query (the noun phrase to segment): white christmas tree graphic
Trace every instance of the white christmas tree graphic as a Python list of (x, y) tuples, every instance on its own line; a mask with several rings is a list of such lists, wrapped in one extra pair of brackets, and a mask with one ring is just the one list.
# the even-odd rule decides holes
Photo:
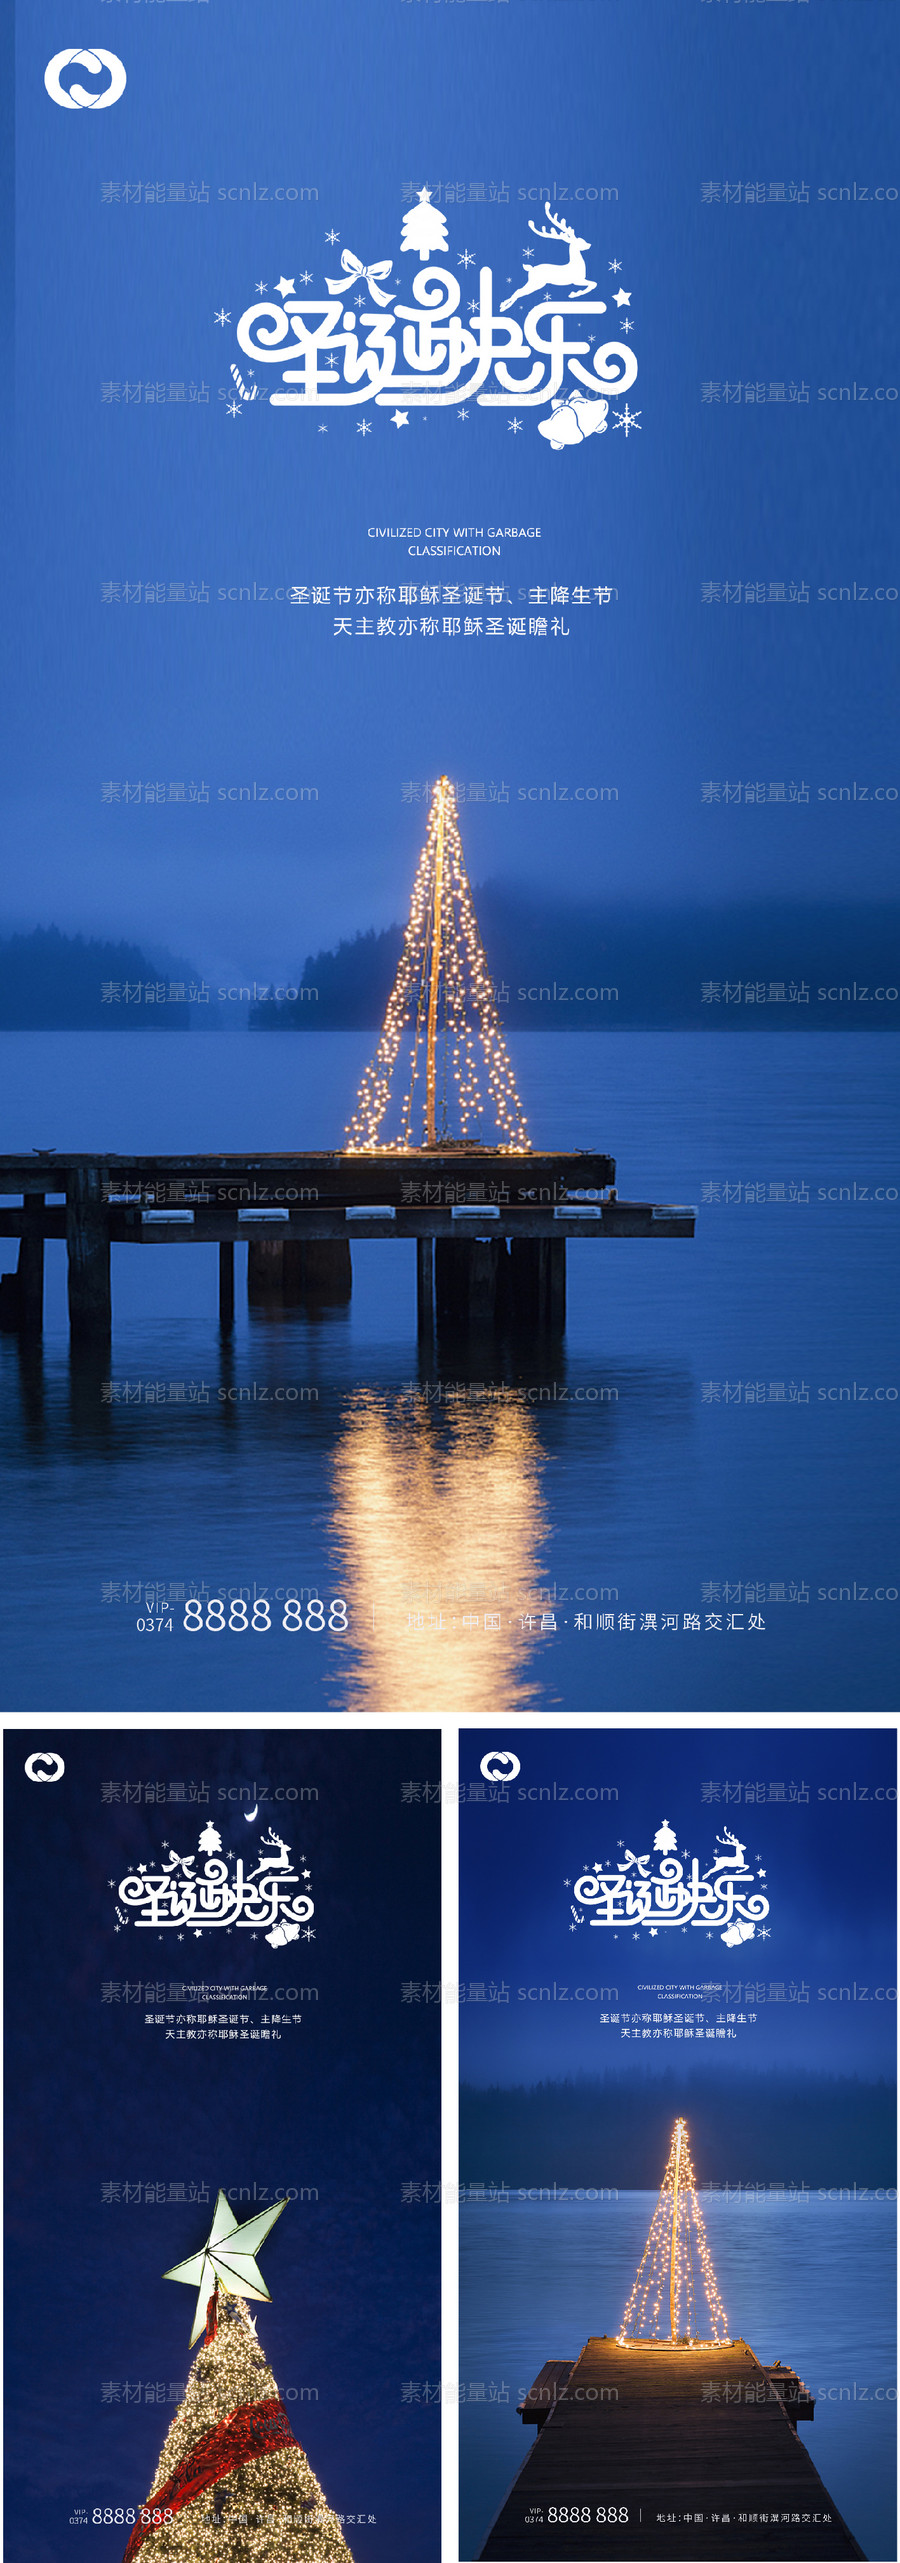
[(124, 2563), (202, 2563), (353, 2563), (341, 2529), (297, 2440), (242, 2298), (269, 2296), (254, 2257), (280, 2210), (277, 2206), (239, 2228), (221, 2191), (207, 2244), (194, 2259), (165, 2274), (199, 2287), (204, 2303), (193, 2331), (205, 2331), (190, 2370), (184, 2396), (166, 2437), (149, 2494), (139, 2509)]
[(401, 251), (417, 251), (421, 261), (426, 261), (434, 251), (446, 251), (448, 245), (447, 228), (445, 218), (438, 208), (432, 205), (430, 191), (424, 187), (419, 193), (417, 204), (409, 209), (404, 217), (401, 239)]

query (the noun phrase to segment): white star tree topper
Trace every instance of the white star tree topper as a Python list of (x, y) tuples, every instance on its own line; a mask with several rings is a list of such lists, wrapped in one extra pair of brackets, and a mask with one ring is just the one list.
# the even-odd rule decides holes
[(282, 2201), (239, 2226), (223, 2191), (219, 2191), (208, 2240), (201, 2251), (164, 2273), (165, 2278), (198, 2287), (198, 2296), (190, 2344), (192, 2348), (206, 2327), (208, 2299), (218, 2279), (231, 2293), (258, 2301), (272, 2301), (257, 2266), (256, 2255), (288, 2201)]

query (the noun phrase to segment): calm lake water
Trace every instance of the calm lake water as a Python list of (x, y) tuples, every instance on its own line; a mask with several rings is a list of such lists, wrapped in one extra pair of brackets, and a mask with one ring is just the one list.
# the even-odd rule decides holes
[[(550, 1368), (491, 1358), (462, 1398), (458, 1363), (436, 1392), (417, 1370), (414, 1247), (373, 1241), (355, 1246), (351, 1303), (315, 1314), (248, 1312), (239, 1249), (236, 1333), (224, 1352), (218, 1340), (215, 1249), (113, 1250), (113, 1358), (69, 1363), (63, 1246), (48, 1248), (47, 1329), (41, 1358), (0, 1337), (3, 1466), (9, 1492), (3, 1639), (13, 1698), (75, 1708), (483, 1708), (868, 1709), (888, 1702), (900, 1601), (900, 1571), (892, 1519), (900, 1413), (895, 1307), (897, 1201), (899, 1152), (886, 1101), (895, 1051), (879, 1035), (630, 1033), (519, 1036), (515, 1065), (536, 1143), (610, 1148), (622, 1193), (699, 1204), (697, 1240), (571, 1245), (566, 1346)], [(0, 1042), (0, 1145), (145, 1151), (330, 1147), (343, 1132), (370, 1035), (132, 1034), (4, 1036)], [(205, 1624), (211, 1592), (265, 1587), (271, 1626), (216, 1632)], [(333, 1630), (283, 1628), (286, 1586), (318, 1589)], [(184, 1630), (185, 1600), (193, 1586), (204, 1598), (201, 1632)], [(147, 1607), (147, 1588), (161, 1586), (172, 1608)]]
[[(729, 2321), (764, 2363), (780, 2359), (793, 2366), (816, 2397), (815, 2420), (798, 2426), (827, 2491), (868, 2557), (879, 2563), (895, 2555), (894, 2207), (887, 2202), (716, 2198), (704, 2192), (702, 2201), (712, 2258)], [(484, 2385), (488, 2400), (461, 2403), (461, 2557), (473, 2558), (533, 2441), (514, 2408), (546, 2359), (576, 2356), (590, 2334), (616, 2330), (649, 2229), (657, 2193), (629, 2191), (608, 2202), (518, 2202), (465, 2206), (461, 2219), (461, 2383)]]

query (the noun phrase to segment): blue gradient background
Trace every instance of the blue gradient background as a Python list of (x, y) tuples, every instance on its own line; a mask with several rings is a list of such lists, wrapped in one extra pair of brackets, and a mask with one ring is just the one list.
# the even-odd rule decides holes
[[(119, 106), (100, 114), (54, 110), (42, 87), (48, 48), (72, 39), (70, 9), (25, 11), (19, 59), (20, 207), (17, 334), (21, 465), (10, 798), (21, 873), (6, 889), (10, 918), (139, 933), (212, 966), (283, 972), (319, 942), (402, 913), (419, 830), (399, 801), (404, 777), (613, 782), (620, 800), (598, 816), (530, 806), (466, 814), (469, 867), (585, 896), (874, 895), (893, 885), (891, 810), (815, 804), (818, 784), (892, 781), (891, 685), (897, 605), (702, 608), (702, 578), (883, 582), (896, 568), (884, 533), (900, 406), (818, 403), (819, 383), (892, 384), (899, 371), (892, 297), (898, 206), (818, 204), (817, 186), (896, 179), (892, 105), (897, 13), (879, 0), (851, 21), (842, 0), (742, 9), (658, 0), (501, 0), (465, 8), (390, 0), (273, 0), (262, 18), (232, 4), (87, 7), (78, 38), (121, 48), (129, 83)], [(511, 204), (448, 207), (451, 266), (465, 247), (492, 264), (498, 304), (530, 238), (519, 186), (613, 186), (618, 202), (574, 207), (599, 285), (631, 289), (642, 429), (553, 455), (528, 411), (519, 437), (501, 412), (415, 414), (400, 433), (375, 407), (312, 419), (260, 405), (231, 422), (218, 395), (237, 342), (212, 316), (253, 301), (255, 278), (334, 269), (342, 250), (398, 260), (403, 184), (506, 183)], [(100, 607), (102, 579), (207, 579), (211, 585), (491, 575), (512, 584), (556, 579), (617, 584), (619, 604), (572, 614), (569, 642), (334, 642), (330, 611), (270, 605)], [(503, 545), (502, 562), (409, 562), (405, 544), (368, 541), (368, 524), (541, 523), (541, 543)], [(211, 781), (209, 809), (101, 809), (100, 779), (158, 775)], [(759, 774), (811, 782), (805, 809), (700, 808), (700, 779)], [(209, 406), (101, 407), (102, 379), (206, 379)], [(701, 407), (702, 378), (806, 380), (809, 405)], [(703, 205), (704, 179), (805, 181), (809, 205)], [(107, 179), (206, 181), (209, 205), (102, 205)], [(302, 810), (214, 806), (217, 782), (311, 783), (319, 802)], [(218, 186), (317, 186), (313, 205), (219, 205)]]
[[(400, 2004), (401, 1980), (440, 1977), (438, 1805), (401, 1805), (401, 1779), (439, 1779), (438, 1737), (191, 1733), (54, 1732), (47, 1726), (7, 1737), (7, 2553), (11, 2563), (55, 2563), (69, 2548), (74, 2505), (137, 2504), (146, 2497), (175, 2405), (101, 2404), (102, 2382), (186, 2379), (193, 2303), (187, 2290), (162, 2284), (162, 2273), (204, 2242), (218, 2186), (314, 2187), (319, 2199), (291, 2202), (268, 2239), (262, 2265), (273, 2302), (258, 2309), (259, 2337), (280, 2389), (314, 2387), (319, 2399), (288, 2403), (293, 2426), (334, 2510), (377, 2514), (377, 2526), (347, 2532), (360, 2563), (418, 2563), (438, 2547), (438, 2410), (402, 2404), (401, 2382), (439, 2374), (437, 2208), (400, 2204), (403, 2180), (439, 2181), (439, 2009)], [(251, 1839), (239, 1806), (218, 1805), (219, 1785), (316, 1787), (318, 1800), (273, 1808), (270, 1820), (311, 1868), (316, 1933), (293, 1972), (321, 1990), (279, 2046), (164, 2045), (164, 2031), (144, 2028), (144, 2004), (100, 2004), (100, 1981), (150, 1977), (276, 1983), (282, 1959), (236, 1934), (224, 1944), (114, 1931), (115, 1896), (106, 1882), (140, 1861), (157, 1862), (163, 1841), (188, 1850), (210, 1818), (238, 1851)], [(101, 1805), (101, 1779), (208, 1780), (207, 1806)], [(101, 2204), (102, 2181), (209, 2183), (210, 2205)], [(61, 1751), (66, 1775), (54, 1786), (30, 1784), (22, 1766), (33, 1749)], [(121, 2563), (128, 2530), (90, 2526), (91, 2555)]]

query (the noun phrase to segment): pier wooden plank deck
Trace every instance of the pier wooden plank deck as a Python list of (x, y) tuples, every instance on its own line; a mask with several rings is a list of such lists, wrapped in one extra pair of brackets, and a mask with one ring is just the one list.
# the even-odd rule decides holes
[(515, 1153), (494, 1149), (433, 1148), (357, 1155), (339, 1151), (226, 1154), (214, 1151), (169, 1155), (40, 1150), (0, 1155), (0, 1193), (67, 1191), (72, 1174), (97, 1174), (105, 1199), (110, 1188), (128, 1187), (147, 1193), (179, 1183), (211, 1193), (213, 1201), (226, 1207), (237, 1198), (234, 1186), (248, 1202), (304, 1201), (310, 1204), (401, 1204), (411, 1183), (441, 1188), (438, 1197), (459, 1198), (473, 1186), (506, 1187), (512, 1203), (554, 1205), (572, 1191), (598, 1192), (615, 1183), (615, 1160), (606, 1151), (538, 1151)]
[[(340, 1206), (252, 1212), (185, 1202), (171, 1218), (148, 1202), (146, 1210), (111, 1200), (106, 1219), (110, 1243), (123, 1244), (244, 1242), (249, 1238), (329, 1240), (362, 1238), (401, 1239), (433, 1238), (577, 1241), (616, 1237), (691, 1237), (694, 1232), (694, 1211), (688, 1206), (618, 1201), (599, 1205), (597, 1217), (566, 1216), (565, 1210), (503, 1209), (490, 1218), (467, 1212), (464, 1219), (447, 1207), (351, 1210)], [(66, 1205), (50, 1203), (37, 1219), (25, 1220), (25, 1206), (0, 1210), (0, 1236), (66, 1239), (67, 1227)]]
[[(524, 2418), (539, 2420), (537, 2437), (481, 2549), (482, 2563), (590, 2563), (596, 2558), (686, 2558), (771, 2557), (859, 2557), (862, 2551), (830, 2498), (784, 2406), (800, 2382), (783, 2369), (774, 2378), (744, 2342), (688, 2350), (594, 2337), (567, 2373), (565, 2362), (547, 2362), (521, 2408)], [(804, 2390), (799, 2411), (811, 2409)]]
[(107, 1341), (112, 1323), (110, 1258), (112, 1244), (218, 1245), (220, 1325), (234, 1322), (234, 1244), (249, 1241), (249, 1298), (274, 1297), (282, 1286), (286, 1304), (296, 1304), (307, 1288), (322, 1290), (330, 1266), (340, 1297), (349, 1293), (351, 1239), (414, 1240), (417, 1248), (417, 1320), (420, 1339), (431, 1341), (439, 1322), (467, 1333), (519, 1321), (535, 1334), (560, 1335), (564, 1323), (566, 1243), (587, 1238), (691, 1238), (696, 1224), (692, 1206), (620, 1200), (614, 1188), (615, 1160), (603, 1151), (519, 1152), (448, 1147), (355, 1155), (339, 1151), (264, 1155), (98, 1156), (47, 1150), (0, 1157), (0, 1237), (19, 1239), (18, 1272), (0, 1277), (0, 1331), (38, 1335), (42, 1325), (44, 1245), (61, 1237), (67, 1245), (69, 1317), (73, 1338)]

